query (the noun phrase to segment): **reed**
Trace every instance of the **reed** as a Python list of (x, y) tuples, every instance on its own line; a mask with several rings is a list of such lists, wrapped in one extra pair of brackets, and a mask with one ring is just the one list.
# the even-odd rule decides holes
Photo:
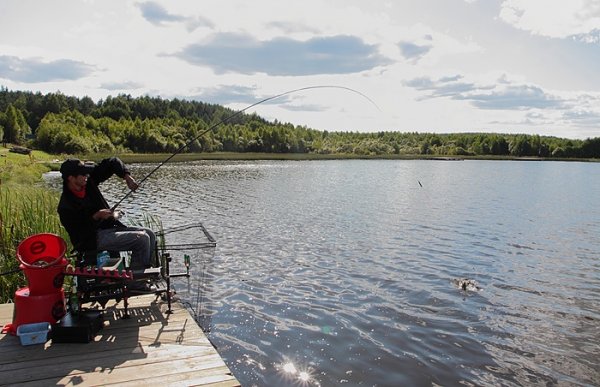
[(138, 225), (142, 227), (148, 228), (152, 230), (156, 233), (157, 239), (156, 243), (157, 243), (159, 249), (164, 250), (165, 246), (164, 227), (161, 219), (159, 216), (145, 212), (142, 213), (142, 218)]
[(68, 237), (62, 227), (56, 210), (58, 202), (58, 193), (36, 187), (16, 185), (12, 186), (0, 186), (0, 275), (0, 302), (5, 303), (11, 300), (16, 289), (27, 284), (25, 278), (19, 267), (19, 263), (16, 256), (17, 247), (21, 241), (30, 236), (39, 233), (54, 233), (69, 241)]

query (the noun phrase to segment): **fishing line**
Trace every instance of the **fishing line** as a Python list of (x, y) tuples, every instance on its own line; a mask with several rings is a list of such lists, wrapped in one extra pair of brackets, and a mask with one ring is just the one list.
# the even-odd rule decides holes
[(0, 273), (0, 277), (3, 276), (13, 274), (21, 271), (21, 269), (19, 268), (17, 268), (6, 272)]
[[(302, 91), (317, 89), (339, 89), (353, 92), (366, 99), (380, 112), (382, 111), (373, 100), (363, 93), (357, 90), (348, 87), (335, 85), (314, 85), (291, 90), (263, 99), (248, 106), (222, 119), (205, 130), (180, 147), (172, 154), (159, 164), (137, 183), (139, 187), (153, 174), (160, 168), (183, 150), (201, 137), (219, 126), (240, 115), (249, 109), (261, 104), (284, 96)], [(135, 191), (130, 189), (110, 210), (114, 212), (121, 203)]]

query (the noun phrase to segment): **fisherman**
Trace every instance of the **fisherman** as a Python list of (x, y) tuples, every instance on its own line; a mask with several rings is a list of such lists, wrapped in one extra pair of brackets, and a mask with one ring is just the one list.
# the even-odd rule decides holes
[(63, 190), (58, 206), (58, 213), (62, 224), (68, 232), (72, 244), (76, 250), (82, 253), (89, 251), (131, 251), (131, 270), (138, 271), (151, 267), (151, 258), (156, 239), (155, 235), (152, 230), (139, 227), (127, 227), (118, 220), (118, 212), (112, 210), (98, 188), (98, 184), (102, 183), (115, 174), (124, 180), (131, 191), (137, 190), (138, 185), (123, 162), (115, 157), (102, 160), (98, 165), (90, 162), (85, 163), (78, 159), (68, 159), (62, 163), (60, 170), (63, 181)]

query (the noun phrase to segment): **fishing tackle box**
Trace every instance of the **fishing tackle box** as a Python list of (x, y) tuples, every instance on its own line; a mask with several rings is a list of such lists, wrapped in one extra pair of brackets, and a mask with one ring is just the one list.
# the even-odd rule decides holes
[(93, 310), (82, 310), (76, 315), (69, 312), (57, 323), (52, 326), (52, 339), (53, 343), (87, 343), (93, 340), (97, 333), (102, 329), (104, 319), (101, 311)]

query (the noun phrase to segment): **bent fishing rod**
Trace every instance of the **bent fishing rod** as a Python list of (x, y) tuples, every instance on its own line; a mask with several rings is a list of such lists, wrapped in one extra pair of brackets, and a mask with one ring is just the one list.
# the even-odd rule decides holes
[[(191, 140), (181, 146), (173, 153), (153, 169), (137, 183), (138, 188), (152, 175), (160, 168), (178, 154), (182, 152), (185, 148), (189, 147), (192, 143), (211, 131), (223, 124), (242, 114), (246, 111), (258, 105), (284, 96), (302, 91), (317, 89), (340, 89), (352, 92), (357, 94), (368, 100), (377, 110), (382, 111), (373, 100), (361, 92), (348, 87), (335, 85), (317, 85), (315, 86), (309, 86), (291, 90), (263, 99), (248, 106), (222, 119), (191, 139)], [(121, 203), (135, 191), (131, 189), (110, 209), (114, 212)]]

